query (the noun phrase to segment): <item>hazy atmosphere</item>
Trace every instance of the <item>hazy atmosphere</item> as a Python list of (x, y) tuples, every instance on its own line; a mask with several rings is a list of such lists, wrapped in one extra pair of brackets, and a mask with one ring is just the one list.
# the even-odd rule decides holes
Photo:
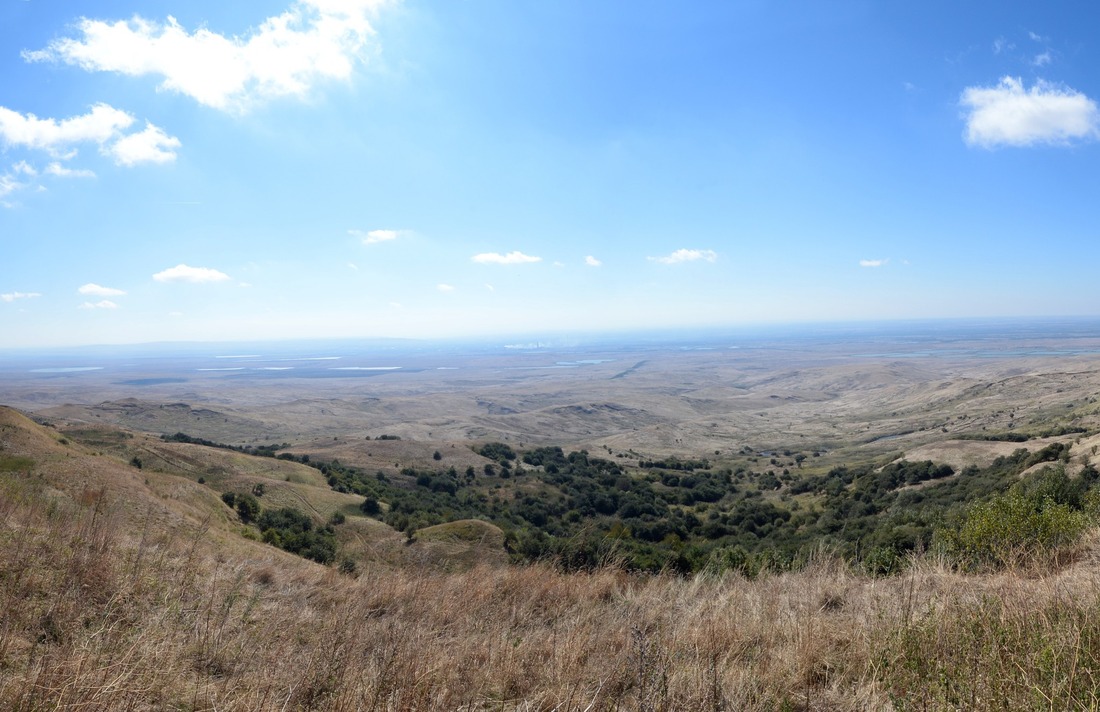
[(0, 347), (300, 337), (420, 337), (835, 320), (1098, 314), (1095, 287), (1100, 82), (1096, 8), (1080, 3), (655, 2), (553, 3), (314, 0), (239, 3), (0, 0)]

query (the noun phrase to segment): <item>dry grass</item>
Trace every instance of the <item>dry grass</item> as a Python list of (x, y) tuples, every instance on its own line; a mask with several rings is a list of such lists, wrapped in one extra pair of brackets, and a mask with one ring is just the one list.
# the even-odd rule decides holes
[(357, 545), (368, 561), (355, 579), (240, 537), (214, 492), (180, 476), (141, 471), (57, 438), (9, 410), (0, 413), (4, 457), (35, 463), (0, 475), (0, 710), (155, 710), (816, 710), (1097, 709), (1100, 704), (1100, 549), (1095, 534), (1072, 563), (1055, 572), (1038, 568), (986, 576), (963, 576), (925, 559), (897, 579), (862, 578), (825, 556), (800, 573), (758, 579), (635, 577), (612, 570), (567, 575), (547, 566), (441, 566), (414, 553), (432, 545), (457, 560), (460, 542), (438, 541), (410, 546), (378, 522), (349, 521), (341, 545)]
[(800, 573), (746, 580), (631, 576), (610, 570), (568, 575), (546, 567), (481, 567), (462, 573), (375, 565), (352, 579), (262, 546), (220, 548), (200, 525), (171, 535), (150, 525), (133, 532), (112, 515), (111, 493), (87, 491), (78, 504), (58, 504), (29, 476), (5, 476), (0, 512), (0, 709), (364, 710), (479, 709), (568, 710), (779, 709), (802, 710), (924, 709), (1095, 709), (1100, 670), (1100, 579), (1088, 560), (1053, 576), (962, 577), (925, 561), (896, 579), (874, 580), (853, 576), (845, 567), (824, 559)]

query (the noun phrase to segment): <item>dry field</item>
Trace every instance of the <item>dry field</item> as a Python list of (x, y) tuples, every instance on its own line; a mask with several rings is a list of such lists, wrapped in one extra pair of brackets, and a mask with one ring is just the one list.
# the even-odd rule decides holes
[[(1017, 430), (1033, 433), (1056, 424), (1089, 427), (1100, 425), (1100, 356), (1094, 355), (1095, 338), (1068, 342), (949, 343), (950, 349), (906, 354), (907, 344), (862, 343), (761, 345), (753, 348), (717, 347), (699, 351), (668, 346), (620, 351), (588, 351), (579, 356), (535, 352), (508, 355), (412, 355), (406, 369), (365, 377), (312, 377), (220, 374), (197, 371), (190, 363), (160, 367), (138, 364), (129, 371), (112, 370), (31, 376), (24, 370), (0, 369), (0, 393), (5, 403), (63, 423), (90, 426), (109, 424), (156, 434), (177, 432), (233, 444), (283, 443), (376, 468), (424, 464), (436, 449), (462, 467), (480, 463), (463, 450), (470, 442), (498, 440), (512, 444), (556, 444), (568, 449), (608, 450), (633, 457), (733, 455), (746, 446), (757, 451), (794, 450), (831, 452), (841, 462), (939, 447), (956, 436)], [(955, 444), (933, 452), (952, 464), (982, 463), (1002, 452), (1007, 444)], [(1073, 346), (1076, 354), (1034, 355), (1061, 346)], [(399, 436), (402, 441), (378, 442), (379, 435)]]

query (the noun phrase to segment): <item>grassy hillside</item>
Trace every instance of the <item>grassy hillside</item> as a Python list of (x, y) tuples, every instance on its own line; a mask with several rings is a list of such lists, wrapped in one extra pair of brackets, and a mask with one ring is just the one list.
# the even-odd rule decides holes
[[(454, 570), (443, 564), (459, 548), (503, 537), (488, 523), (457, 522), (420, 530), (411, 542), (376, 520), (352, 516), (334, 530), (342, 546), (360, 546), (357, 571), (344, 574), (241, 535), (242, 523), (209, 484), (198, 484), (196, 473), (175, 474), (129, 464), (128, 450), (112, 455), (0, 408), (0, 709), (350, 710), (474, 709), (803, 710), (1093, 709), (1100, 698), (1100, 545), (1091, 533), (1040, 566), (1018, 562), (995, 573), (966, 575), (926, 556), (893, 578), (868, 578), (823, 552), (796, 573), (763, 573), (753, 581), (733, 572), (693, 576), (641, 575), (603, 568), (569, 573), (545, 564), (510, 566), (470, 561)], [(225, 482), (253, 482), (255, 462), (240, 471), (213, 451), (205, 465), (225, 468)]]
[[(913, 553), (932, 550), (952, 555), (969, 567), (995, 565), (1067, 541), (1097, 509), (1100, 495), (1091, 492), (1100, 475), (1093, 465), (1098, 437), (1073, 424), (1035, 424), (1028, 430), (965, 433), (911, 450), (877, 454), (796, 449), (717, 451), (689, 456), (646, 456), (632, 450), (567, 451), (551, 446), (415, 441), (388, 435), (355, 439), (342, 434), (303, 443), (227, 444), (179, 432), (159, 437), (80, 422), (59, 425), (64, 437), (103, 457), (139, 468), (155, 481), (164, 474), (186, 479), (222, 497), (246, 527), (240, 532), (324, 562), (339, 560), (350, 570), (376, 550), (362, 535), (394, 532), (363, 523), (365, 515), (405, 534), (413, 558), (425, 560), (425, 549), (444, 555), (449, 548), (418, 532), (451, 522), (476, 519), (496, 526), (504, 536), (481, 542), (471, 551), (499, 562), (502, 550), (517, 563), (552, 559), (573, 570), (615, 563), (629, 570), (691, 572), (733, 570), (751, 576), (763, 569), (795, 570), (823, 547), (871, 574), (898, 572)], [(1036, 511), (1029, 528), (1046, 533), (998, 540), (999, 551), (978, 551), (959, 534), (972, 523), (971, 510), (980, 505), (1001, 506), (1009, 497), (1022, 497)], [(468, 565), (480, 558), (456, 552), (443, 566)], [(232, 520), (233, 513), (222, 508), (217, 515)]]

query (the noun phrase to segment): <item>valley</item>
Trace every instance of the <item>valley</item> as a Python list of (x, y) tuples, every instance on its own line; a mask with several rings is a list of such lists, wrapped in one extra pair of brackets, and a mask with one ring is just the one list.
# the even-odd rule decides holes
[[(1029, 338), (939, 327), (937, 332), (761, 336), (527, 348), (416, 346), (363, 355), (350, 345), (294, 344), (229, 353), (53, 356), (48, 367), (9, 354), (0, 366), (0, 468), (6, 619), (0, 635), (0, 700), (16, 709), (69, 698), (55, 686), (96, 692), (105, 708), (157, 699), (193, 709), (504, 708), (597, 708), (906, 709), (899, 691), (920, 688), (923, 708), (941, 709), (959, 690), (936, 687), (946, 671), (991, 700), (1018, 700), (1040, 683), (1045, 693), (1079, 701), (1089, 688), (1065, 689), (1055, 671), (1047, 682), (994, 680), (989, 668), (928, 667), (944, 645), (985, 649), (1006, 619), (1022, 637), (1089, 634), (1096, 587), (1096, 460), (1100, 439), (1100, 338), (1059, 327)], [(77, 662), (86, 650), (133, 676), (135, 688), (109, 688), (91, 674), (104, 663)], [(484, 676), (464, 680), (441, 674), (454, 649), (482, 662)], [(1028, 645), (1004, 641), (981, 665), (1027, 664)], [(171, 672), (155, 684), (143, 665), (155, 647), (170, 650)], [(85, 631), (140, 610), (148, 623), (113, 624), (118, 637), (90, 638)], [(513, 616), (478, 633), (477, 616), (500, 616), (498, 605), (512, 606)], [(302, 664), (288, 667), (250, 648), (260, 643)], [(1071, 590), (1077, 624), (1055, 616)], [(222, 611), (216, 638), (199, 611)], [(179, 619), (160, 606), (168, 599), (194, 613)], [(316, 657), (330, 644), (344, 646), (328, 664)], [(1058, 665), (1083, 652), (1071, 647), (1054, 652)], [(1002, 540), (987, 527), (998, 521), (1013, 527)], [(929, 637), (925, 625), (948, 632), (955, 642)], [(1054, 617), (1034, 619), (1025, 598)], [(905, 665), (905, 673), (882, 674), (880, 665)], [(265, 676), (272, 665), (290, 685)]]

